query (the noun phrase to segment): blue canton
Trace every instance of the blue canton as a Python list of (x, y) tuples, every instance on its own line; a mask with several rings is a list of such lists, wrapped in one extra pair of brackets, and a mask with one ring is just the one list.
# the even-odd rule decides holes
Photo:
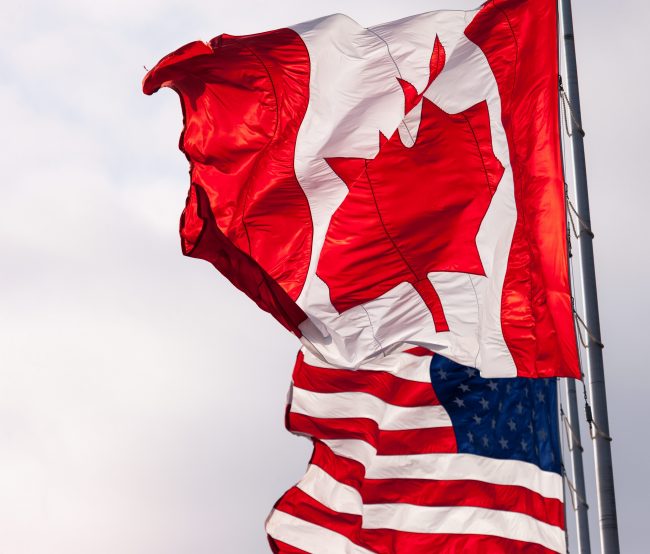
[(430, 367), (431, 379), (436, 395), (449, 414), (454, 428), (459, 452), (501, 459), (513, 459), (532, 463), (544, 470), (561, 473), (561, 461), (556, 379), (507, 378), (483, 379), (477, 370), (453, 362), (439, 355), (434, 355)]

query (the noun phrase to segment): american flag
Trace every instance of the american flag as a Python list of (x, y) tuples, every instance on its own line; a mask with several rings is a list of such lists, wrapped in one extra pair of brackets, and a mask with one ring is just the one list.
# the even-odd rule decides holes
[(304, 350), (297, 358), (287, 412), (287, 429), (313, 439), (314, 450), (306, 475), (279, 500), (268, 518), (266, 528), (274, 552), (292, 554), (382, 554), (427, 552), (562, 553), (566, 551), (556, 384), (555, 379), (483, 379), (477, 370), (454, 363), (421, 347), (393, 353), (356, 371), (328, 367)]

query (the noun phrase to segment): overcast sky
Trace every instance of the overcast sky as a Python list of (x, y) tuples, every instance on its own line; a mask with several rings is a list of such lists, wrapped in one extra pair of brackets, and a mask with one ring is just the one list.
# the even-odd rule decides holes
[[(183, 554), (266, 552), (263, 521), (277, 498), (303, 474), (311, 448), (307, 440), (290, 436), (282, 427), (285, 398), (298, 341), (204, 262), (181, 257), (177, 227), (189, 182), (187, 162), (177, 148), (182, 116), (176, 95), (167, 90), (146, 98), (139, 88), (145, 69), (182, 44), (222, 33), (245, 34), (281, 27), (334, 12), (344, 12), (366, 26), (433, 9), (474, 7), (476, 2), (453, 0), (410, 1), (184, 0), (52, 1), (4, 2), (0, 12), (0, 116), (2, 121), (0, 231), (0, 554)], [(648, 228), (648, 68), (650, 4), (646, 1), (575, 0), (574, 13), (603, 331), (622, 549), (627, 554), (646, 553), (649, 483), (647, 472), (650, 377), (645, 350), (650, 310)], [(589, 498), (596, 542), (596, 500)]]

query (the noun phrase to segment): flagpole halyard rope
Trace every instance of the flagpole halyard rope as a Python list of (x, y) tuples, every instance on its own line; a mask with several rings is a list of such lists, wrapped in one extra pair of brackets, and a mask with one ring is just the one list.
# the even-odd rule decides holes
[[(590, 553), (589, 534), (589, 526), (587, 513), (589, 509), (584, 481), (583, 457), (584, 449), (580, 435), (580, 419), (576, 395), (570, 396), (569, 391), (571, 386), (567, 381), (567, 402), (575, 420), (573, 424), (560, 405), (561, 419), (563, 423), (562, 429), (572, 463), (572, 471), (575, 482), (569, 479), (566, 468), (562, 464), (562, 476), (566, 483), (573, 513), (575, 513), (578, 537), (578, 548), (581, 553)], [(586, 236), (593, 238), (593, 234), (583, 218), (576, 213), (578, 224), (574, 219), (575, 209), (569, 195), (569, 185), (565, 180), (566, 228), (566, 238), (571, 294), (572, 311), (576, 316), (575, 275), (573, 252), (572, 235), (579, 241), (584, 229)], [(559, 118), (561, 127), (563, 119), (567, 135), (572, 135), (568, 122), (565, 99), (560, 75), (559, 79), (560, 99), (560, 108)], [(584, 363), (582, 349), (577, 346), (577, 351), (579, 360), (580, 380), (582, 384), (585, 408), (588, 404), (585, 376), (583, 369)], [(583, 335), (578, 319), (574, 319), (577, 343), (578, 339), (585, 349), (589, 346)], [(565, 144), (565, 135), (560, 133), (562, 152), (562, 169), (566, 179), (567, 171), (564, 154)], [(569, 551), (569, 536), (567, 532), (567, 554)]]
[[(577, 230), (575, 224), (571, 215), (570, 211), (567, 210), (567, 218), (570, 224), (569, 229), (569, 234), (572, 230), (573, 237), (574, 235), (576, 239), (580, 239), (580, 235)], [(568, 207), (568, 203), (567, 201), (567, 205)]]
[(576, 446), (580, 451), (584, 451), (580, 438), (576, 433), (574, 429), (563, 410), (561, 406), (560, 407), (561, 417), (563, 421), (565, 428), (565, 432), (571, 435), (572, 439), (569, 443), (569, 451), (573, 451)]
[(585, 331), (588, 336), (593, 342), (597, 346), (604, 349), (604, 344), (595, 336), (586, 323), (580, 316), (574, 308), (574, 316), (579, 324), (578, 329), (578, 333), (581, 342), (584, 348), (590, 348), (588, 341), (585, 341), (581, 331), (580, 330), (580, 326)]
[(578, 510), (578, 504), (589, 508), (585, 498), (580, 494), (576, 487), (573, 483), (569, 478), (567, 474), (565, 469), (563, 467), (563, 477), (572, 494), (570, 495), (571, 499), (572, 507), (574, 512)]
[(559, 87), (563, 118), (566, 132), (569, 137), (573, 137), (573, 133), (570, 129), (567, 114), (567, 106), (571, 117), (573, 128), (583, 137), (585, 136), (585, 132), (575, 113), (572, 105), (565, 90), (564, 89), (561, 76), (559, 76)]
[(594, 420), (592, 410), (590, 404), (586, 402), (585, 407), (585, 412), (587, 421), (589, 425), (591, 438), (594, 439), (597, 437), (600, 437), (609, 442), (613, 442), (613, 438), (608, 434), (602, 431)]
[[(568, 215), (576, 238), (579, 239), (583, 231), (585, 232), (593, 239), (595, 236), (590, 226), (581, 216), (573, 204), (570, 200), (567, 194), (567, 199)], [(573, 220), (572, 212), (578, 220), (580, 227), (580, 233), (577, 232), (575, 223)]]

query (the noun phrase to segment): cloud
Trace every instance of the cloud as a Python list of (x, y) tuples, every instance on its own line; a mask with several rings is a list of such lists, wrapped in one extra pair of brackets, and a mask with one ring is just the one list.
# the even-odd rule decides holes
[[(1, 114), (5, 139), (0, 154), (3, 199), (0, 205), (0, 250), (3, 284), (0, 293), (0, 519), (6, 524), (0, 542), (0, 552), (65, 554), (161, 554), (265, 551), (264, 518), (279, 495), (302, 475), (310, 446), (283, 429), (284, 402), (297, 341), (206, 264), (181, 257), (177, 228), (188, 185), (187, 162), (176, 148), (182, 121), (177, 97), (166, 90), (149, 99), (139, 92), (144, 68), (181, 44), (225, 32), (249, 34), (342, 10), (368, 26), (435, 7), (473, 8), (475, 2), (297, 2), (138, 2), (58, 2), (8, 4), (0, 21)], [(648, 77), (645, 71), (647, 4), (627, 1), (614, 10), (605, 2), (574, 5), (600, 292), (621, 526), (624, 550), (635, 551), (645, 544), (643, 499), (650, 494), (647, 480), (639, 474), (638, 460), (647, 457), (643, 412), (648, 386), (642, 351), (648, 311), (645, 206), (648, 202), (645, 167)], [(590, 499), (595, 520), (596, 504), (592, 489)]]

